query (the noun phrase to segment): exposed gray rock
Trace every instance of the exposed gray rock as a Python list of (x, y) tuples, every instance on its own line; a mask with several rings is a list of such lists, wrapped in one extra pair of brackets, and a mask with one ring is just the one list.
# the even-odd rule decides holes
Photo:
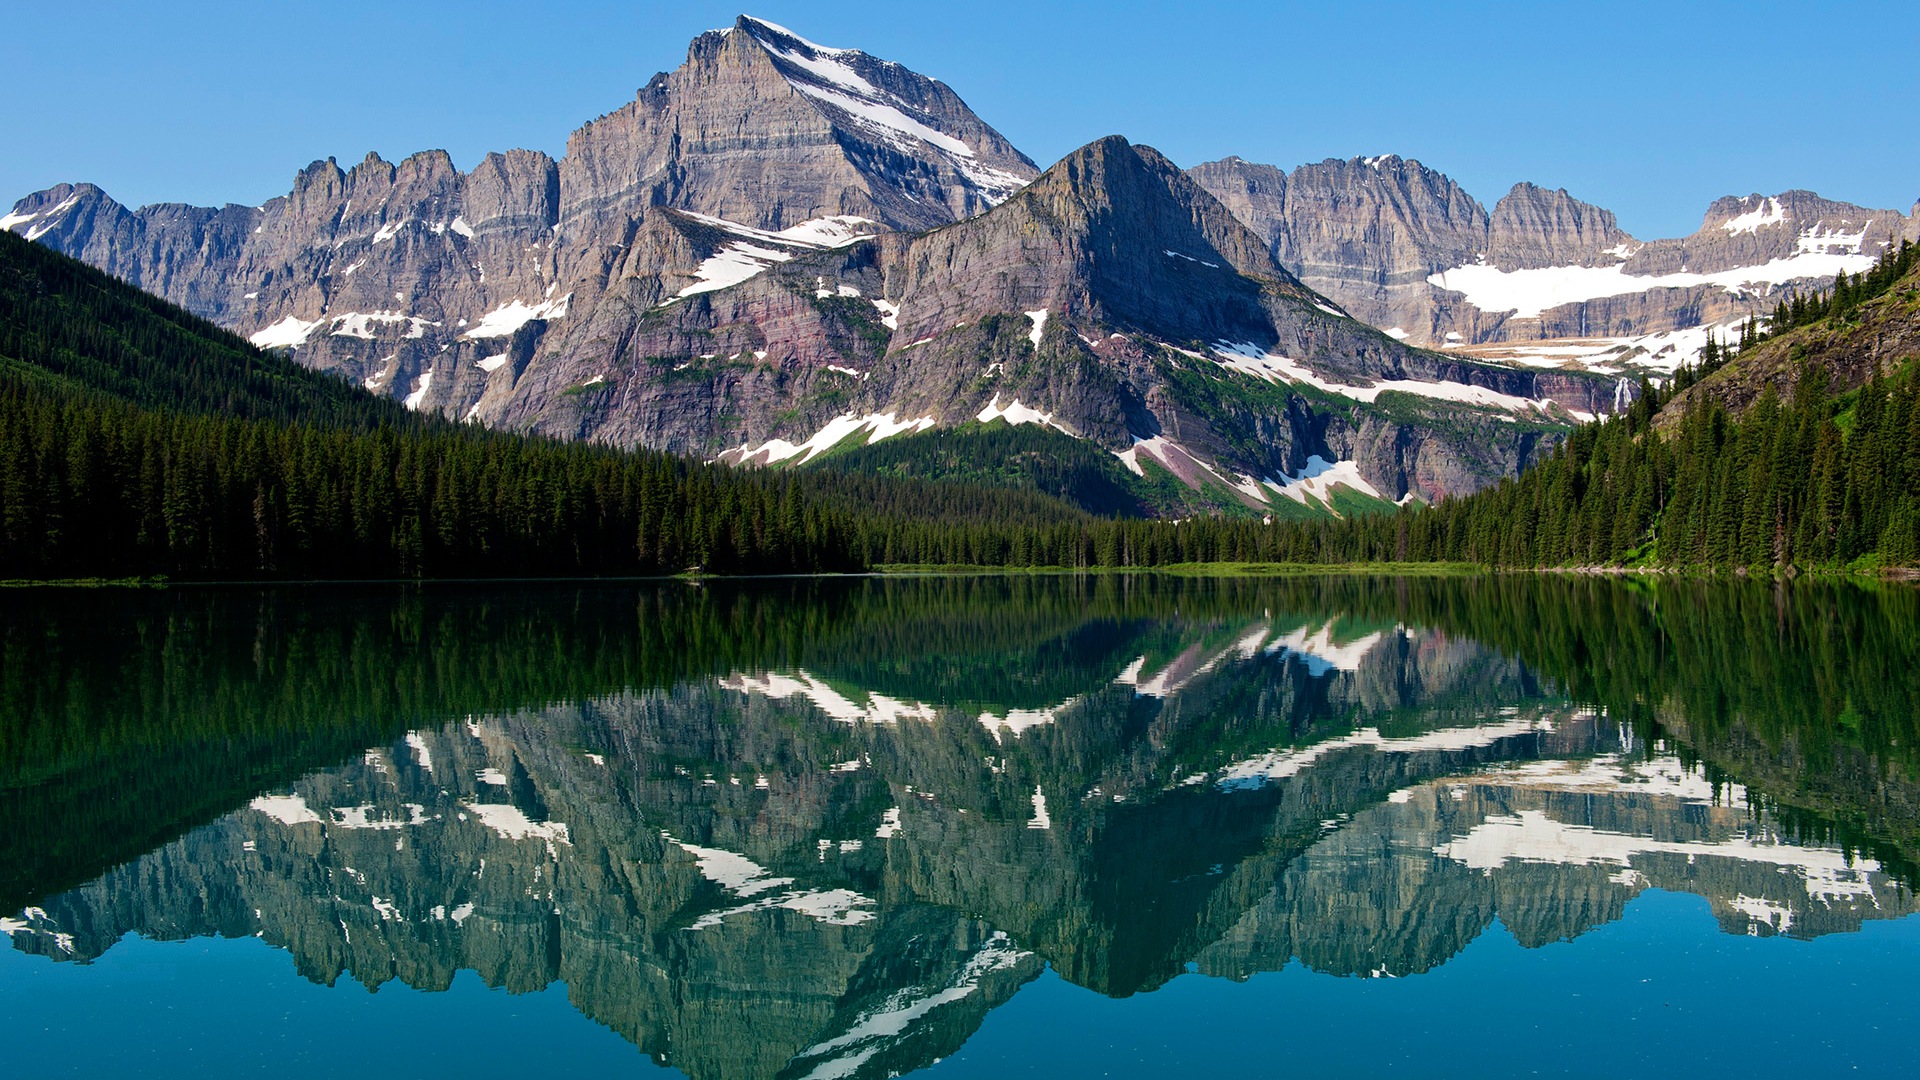
[(1632, 240), (1618, 228), (1613, 213), (1576, 200), (1563, 189), (1552, 191), (1524, 182), (1517, 185), (1497, 203), (1489, 219), (1488, 256), (1495, 266), (1510, 270), (1569, 265), (1602, 266), (1619, 261), (1618, 249)]
[(1004, 198), (1034, 174), (1034, 164), (978, 118), (943, 84), (860, 52), (819, 47), (781, 28), (743, 16), (731, 29), (703, 34), (692, 43), (685, 66), (650, 80), (630, 104), (582, 127), (570, 138), (561, 176), (563, 233), (603, 230), (648, 205), (674, 206), (774, 231), (826, 216), (853, 215), (908, 229), (929, 228), (973, 215)]
[[(1361, 319), (1405, 334), (1410, 341), (1442, 347), (1564, 339), (1627, 338), (1710, 325), (1723, 327), (1770, 311), (1785, 292), (1826, 287), (1841, 267), (1857, 272), (1900, 239), (1920, 239), (1920, 217), (1825, 200), (1806, 191), (1716, 200), (1699, 231), (1686, 238), (1640, 242), (1620, 230), (1611, 212), (1530, 183), (1517, 184), (1488, 214), (1452, 181), (1415, 163), (1389, 156), (1303, 165), (1291, 173), (1233, 158), (1197, 166), (1189, 172), (1253, 229), (1267, 238), (1280, 262)], [(1544, 311), (1515, 307), (1515, 287), (1488, 286), (1487, 267), (1505, 272), (1566, 268), (1620, 268), (1626, 283), (1574, 284), (1524, 290), (1548, 298)], [(1664, 371), (1692, 356), (1670, 353), (1653, 366)]]
[[(590, 311), (610, 289), (619, 303), (643, 311), (693, 283), (701, 262), (743, 241), (787, 255), (822, 245), (744, 237), (657, 212), (667, 206), (776, 231), (823, 217), (859, 217), (842, 229), (927, 228), (978, 213), (1035, 175), (1034, 166), (942, 84), (863, 53), (819, 47), (772, 25), (743, 17), (734, 27), (697, 37), (682, 68), (656, 77), (626, 106), (575, 131), (563, 162), (524, 149), (490, 155), (464, 175), (438, 150), (391, 164), (372, 154), (348, 171), (329, 158), (300, 171), (289, 194), (257, 207), (198, 208), (165, 204), (129, 212), (92, 185), (62, 185), (20, 200), (5, 224), (271, 347), (293, 347), (297, 358), (423, 408), (489, 420), (527, 364), (545, 323)], [(609, 356), (575, 354), (567, 361), (596, 371)], [(664, 431), (646, 442), (679, 445)]]
[[(830, 425), (866, 422), (864, 439), (913, 421), (950, 426), (1008, 409), (1123, 455), (1141, 440), (1171, 440), (1166, 467), (1191, 484), (1242, 485), (1256, 508), (1273, 496), (1250, 481), (1302, 475), (1312, 458), (1356, 461), (1365, 480), (1388, 498), (1442, 499), (1514, 473), (1556, 437), (1568, 409), (1598, 413), (1622, 404), (1615, 381), (1490, 367), (1407, 347), (1341, 313), (1279, 266), (1264, 242), (1158, 152), (1110, 136), (1079, 149), (990, 213), (914, 238), (891, 235), (796, 257), (731, 288), (678, 298), (642, 275), (617, 282), (593, 308), (546, 325), (534, 356), (505, 397), (491, 384), (479, 415), (503, 426), (757, 462), (782, 461)], [(1281, 358), (1352, 394), (1288, 392), (1254, 371), (1224, 368), (1227, 347)], [(1462, 406), (1472, 389), (1557, 404), (1517, 426), (1511, 414)], [(1369, 388), (1386, 379), (1431, 394), (1394, 403), (1373, 401)], [(663, 211), (680, 229), (699, 227), (695, 220)]]
[(1282, 263), (1295, 270), (1306, 284), (1331, 297), (1361, 320), (1380, 327), (1401, 329), (1417, 342), (1438, 342), (1445, 336), (1430, 314), (1428, 275), (1469, 260), (1486, 246), (1487, 213), (1453, 181), (1416, 161), (1387, 156), (1347, 161), (1330, 160), (1296, 169), (1289, 179), (1284, 228), (1273, 249)]

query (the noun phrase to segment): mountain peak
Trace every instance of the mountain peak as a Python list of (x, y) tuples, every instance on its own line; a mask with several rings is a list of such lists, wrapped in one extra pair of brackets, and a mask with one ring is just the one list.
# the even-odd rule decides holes
[(1273, 339), (1271, 316), (1262, 307), (1260, 280), (1305, 295), (1293, 278), (1274, 261), (1265, 243), (1159, 151), (1112, 134), (1075, 149), (999, 208), (916, 242), (899, 333), (916, 338), (994, 313), (1032, 312), (1043, 308), (1064, 319), (1142, 331), (1167, 341)]
[(1507, 270), (1549, 267), (1574, 262), (1583, 265), (1603, 266), (1618, 259), (1622, 246), (1632, 244), (1633, 239), (1618, 228), (1614, 213), (1576, 199), (1563, 188), (1551, 189), (1526, 181), (1518, 182), (1496, 204), (1489, 218), (1489, 256), (1496, 265)]
[(754, 37), (763, 44), (767, 44), (762, 35), (778, 38), (789, 44), (797, 45), (810, 53), (821, 56), (836, 56), (852, 54), (866, 55), (858, 50), (832, 47), (818, 44), (779, 24), (753, 16), (743, 14), (738, 16), (733, 27), (720, 32), (726, 33), (732, 30), (740, 30)]

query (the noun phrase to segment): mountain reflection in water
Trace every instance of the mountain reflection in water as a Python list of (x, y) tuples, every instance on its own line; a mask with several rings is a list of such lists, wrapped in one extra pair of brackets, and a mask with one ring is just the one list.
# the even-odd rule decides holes
[(256, 936), (285, 951), (307, 979), (445, 990), (463, 968), (514, 992), (564, 983), (574, 1007), (690, 1077), (879, 1077), (920, 1068), (957, 1051), (988, 1015), (1044, 969), (1110, 997), (1152, 990), (1187, 970), (1239, 980), (1297, 963), (1336, 976), (1406, 976), (1440, 968), (1497, 920), (1528, 948), (1571, 938), (1619, 918), (1646, 888), (1703, 896), (1726, 933), (1812, 938), (1910, 914), (1920, 798), (1911, 747), (1920, 680), (1920, 603), (1904, 589), (1536, 580), (966, 578), (338, 593), (212, 591), (119, 597), (23, 596), (3, 611), (6, 919), (14, 949), (85, 964), (133, 933), (152, 939)]

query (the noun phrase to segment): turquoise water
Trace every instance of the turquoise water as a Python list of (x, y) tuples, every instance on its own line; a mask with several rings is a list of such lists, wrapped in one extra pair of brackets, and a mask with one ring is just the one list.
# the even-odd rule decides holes
[(1757, 1076), (1904, 1071), (1920, 1003), (1910, 981), (1920, 953), (1915, 897), (1920, 602), (1904, 588), (1466, 579), (1178, 580), (1037, 578), (471, 588), (14, 594), (0, 610), (0, 906), (13, 950), (0, 952), (1, 1065), (9, 1075), (399, 1075), (587, 1069), (713, 1077), (1266, 1074), (1647, 1076), (1726, 1068)]

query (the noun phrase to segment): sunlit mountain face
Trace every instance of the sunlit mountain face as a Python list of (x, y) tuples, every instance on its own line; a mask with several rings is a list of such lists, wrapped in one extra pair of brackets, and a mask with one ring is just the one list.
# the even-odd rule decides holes
[(165, 942), (266, 950), (311, 984), (459, 993), (472, 981), (521, 995), (563, 986), (567, 1005), (661, 1064), (694, 1077), (881, 1077), (926, 1068), (965, 1069), (971, 1039), (996, 1046), (1060, 984), (1177, 1011), (1189, 980), (1354, 977), (1439, 979), (1507, 939), (1510, 977), (1559, 954), (1544, 947), (1634, 927), (1646, 895), (1697, 897), (1691, 935), (1793, 939), (1814, 950), (1885, 923), (1914, 949), (1920, 598), (1901, 590), (1548, 580), (1310, 578), (1263, 581), (1112, 577), (818, 581), (696, 588), (680, 584), (341, 592), (223, 590), (101, 598), (23, 594), (0, 611), (4, 931), (16, 952), (0, 981), (55, 977), (103, 1008), (123, 987), (115, 955)]

